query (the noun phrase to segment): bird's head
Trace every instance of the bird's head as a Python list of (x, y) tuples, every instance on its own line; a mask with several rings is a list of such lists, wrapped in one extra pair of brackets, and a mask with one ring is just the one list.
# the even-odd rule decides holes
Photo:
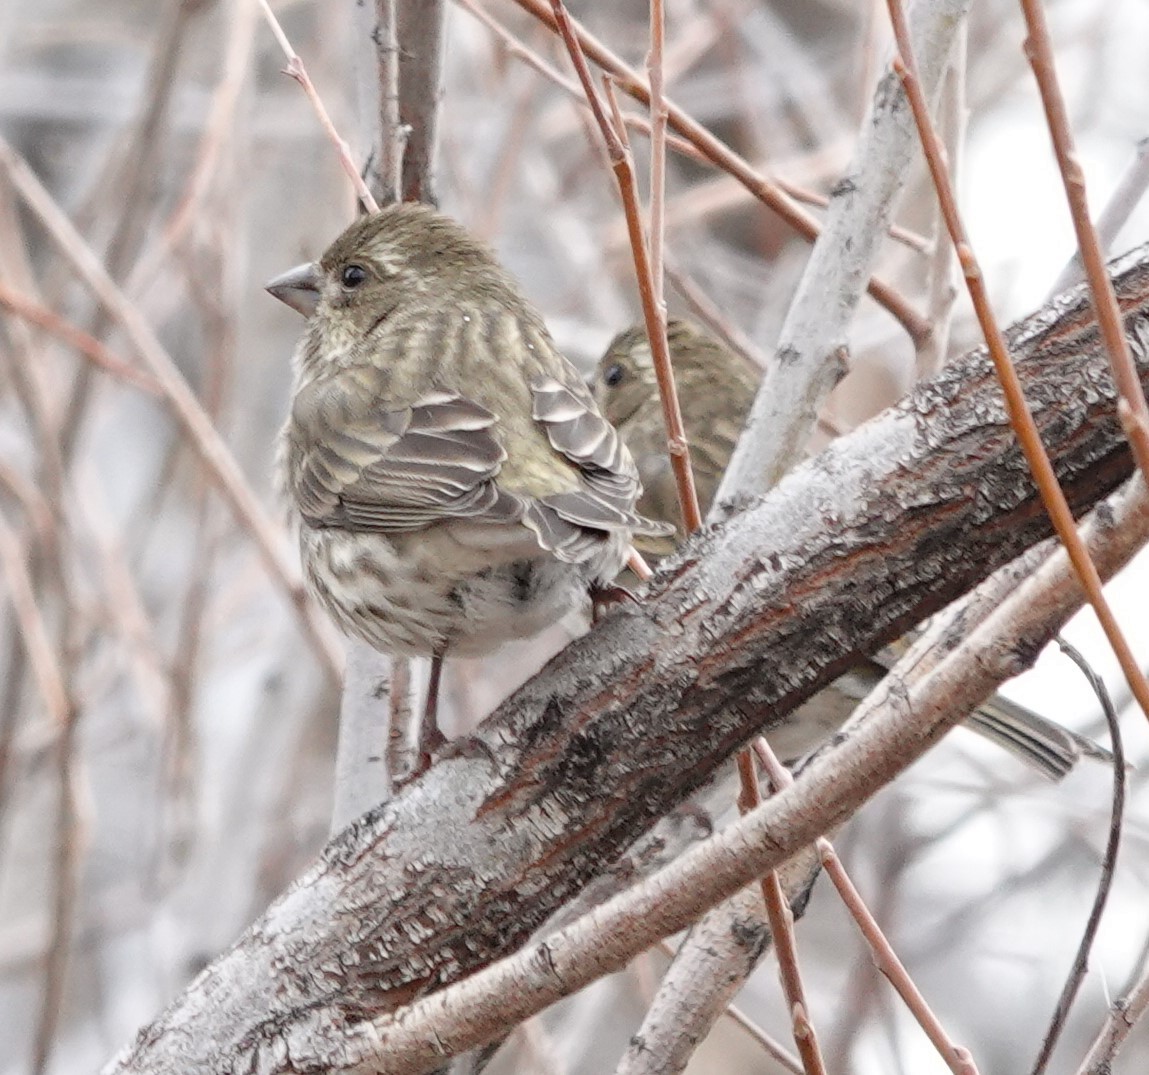
[[(644, 324), (638, 324), (619, 333), (612, 341), (597, 365), (592, 386), (599, 408), (612, 424), (620, 426), (633, 416), (650, 400), (654, 406), (659, 398), (650, 345)], [(677, 367), (682, 349), (698, 336), (698, 330), (688, 322), (672, 318), (667, 325), (667, 334), (673, 364)]]
[(450, 218), (427, 206), (406, 203), (393, 205), (363, 217), (346, 229), (317, 261), (298, 266), (268, 282), (265, 290), (310, 320), (321, 322), (330, 337), (344, 337), (347, 344), (366, 338), (398, 309), (435, 309), (442, 304), (451, 304), (464, 289), (481, 293), (513, 286), (489, 250)]

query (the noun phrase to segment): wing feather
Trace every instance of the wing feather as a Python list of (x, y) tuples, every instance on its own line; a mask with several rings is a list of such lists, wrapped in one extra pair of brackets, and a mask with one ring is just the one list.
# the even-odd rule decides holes
[(297, 394), (292, 417), (296, 461), (296, 496), (303, 518), (313, 526), (335, 526), (353, 530), (402, 532), (420, 529), (443, 519), (466, 517), (477, 521), (512, 522), (522, 517), (522, 500), (499, 489), (495, 479), (507, 454), (495, 435), (496, 418), (490, 411), (465, 397), (445, 392), (432, 392), (409, 407), (382, 409), (380, 393), (371, 392), (370, 369), (353, 378), (333, 378), (308, 385)]
[(543, 496), (529, 508), (524, 520), (537, 531), (541, 543), (563, 559), (583, 560), (592, 555), (605, 534), (621, 531), (642, 535), (663, 536), (672, 532), (672, 528), (635, 514), (634, 505), (642, 490), (636, 465), (616, 429), (600, 413), (589, 390), (579, 380), (563, 381), (545, 375), (532, 381), (533, 417), (543, 425), (551, 445), (579, 469), (580, 490)]

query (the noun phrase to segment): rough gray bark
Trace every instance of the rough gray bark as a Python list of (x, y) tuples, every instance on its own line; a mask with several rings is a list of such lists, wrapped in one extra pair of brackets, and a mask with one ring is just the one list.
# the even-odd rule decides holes
[[(487, 720), (473, 739), (454, 744), (424, 777), (332, 840), (316, 864), (107, 1069), (111, 1072), (327, 1071), (369, 1051), (367, 1017), (390, 1011), (507, 953), (755, 734), (768, 730), (851, 663), (957, 597), (1050, 531), (984, 354), (975, 351), (874, 421), (838, 441), (725, 526), (702, 533), (653, 582), (642, 605), (624, 605), (564, 651)], [(1115, 395), (1086, 297), (1078, 291), (1011, 331), (1010, 339), (1037, 422), (1074, 511), (1084, 512), (1132, 472), (1115, 414)], [(1117, 282), (1143, 382), (1149, 381), (1149, 247), (1125, 262)]]

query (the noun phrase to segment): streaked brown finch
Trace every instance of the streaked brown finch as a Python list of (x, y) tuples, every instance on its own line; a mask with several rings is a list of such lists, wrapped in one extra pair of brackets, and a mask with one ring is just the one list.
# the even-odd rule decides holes
[(491, 252), (451, 219), (423, 205), (391, 205), (352, 224), (315, 263), (298, 267), (270, 282), (267, 290), (309, 318), (295, 356), (295, 386), (289, 415), (280, 439), (284, 483), (297, 516), (305, 582), (342, 630), (389, 654), (432, 657), (424, 750), (435, 744), (434, 703), (439, 663), (445, 655), (478, 656), (509, 640), (533, 636), (574, 608), (588, 606), (588, 591), (611, 582), (627, 560), (632, 534), (667, 534), (671, 528), (645, 520), (634, 511), (641, 487), (631, 455), (571, 364), (558, 351), (541, 318)]
[[(667, 334), (701, 510), (706, 513), (735, 447), (758, 388), (759, 372), (749, 361), (688, 321), (670, 320)], [(594, 392), (604, 415), (618, 428), (634, 455), (645, 490), (637, 508), (652, 518), (674, 523), (680, 536), (683, 530), (675, 483), (666, 450), (667, 439), (645, 326), (635, 325), (616, 336), (596, 366)], [(1101, 748), (998, 694), (969, 716), (966, 725), (998, 743), (1046, 775), (1057, 778), (1065, 775), (1081, 753), (1105, 756)], [(794, 712), (786, 723), (768, 734), (778, 755), (788, 761), (808, 752), (841, 726), (858, 702), (883, 678), (887, 668), (877, 660), (862, 662)], [(657, 538), (639, 541), (639, 548), (653, 557), (671, 552), (673, 541)]]

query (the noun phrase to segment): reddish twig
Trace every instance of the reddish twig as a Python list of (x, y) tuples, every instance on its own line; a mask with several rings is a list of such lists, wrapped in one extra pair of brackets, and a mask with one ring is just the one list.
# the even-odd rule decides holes
[[(1106, 253), (1149, 187), (1149, 137), (1140, 139), (1133, 160), (1098, 217), (1096, 229)], [(1083, 279), (1081, 257), (1078, 251), (1071, 258), (1053, 285), (1050, 294), (1055, 295), (1074, 286)]]
[(907, 21), (900, 0), (886, 0), (899, 52), (892, 63), (902, 82), (919, 131), (925, 157), (980, 326), (1004, 394), (1007, 411), (1049, 517), (1072, 562), (1082, 586), (1116, 656), (1134, 696), (1149, 720), (1149, 686), (1104, 594), (1099, 574), (1079, 535), (1072, 514), (1041, 440), (1001, 331), (993, 315), (984, 277), (965, 232), (944, 163), (944, 152), (930, 118), (913, 57)]
[[(917, 987), (851, 880), (830, 841), (820, 836), (816, 843), (823, 866), (847, 909), (857, 924), (879, 970), (891, 983), (954, 1075), (977, 1075), (977, 1069), (968, 1050), (953, 1042)], [(754, 749), (776, 791), (793, 785), (793, 778), (787, 769), (780, 763), (765, 739), (759, 736), (754, 743)]]
[(629, 150), (609, 81), (605, 86), (616, 119), (612, 122), (595, 87), (582, 47), (562, 0), (551, 0), (557, 24), (602, 137), (618, 184), (630, 236), (636, 276), (667, 430), (669, 453), (685, 523), (688, 530), (693, 531), (702, 525), (689, 456), (689, 449), (681, 414), (665, 330), (665, 312), (660, 313), (646, 239), (643, 232), (638, 194)]
[(159, 382), (152, 376), (118, 357), (99, 341), (53, 311), (10, 289), (0, 281), (0, 306), (49, 333), (77, 351), (80, 355), (113, 376), (153, 395), (162, 394)]
[(1090, 218), (1084, 175), (1078, 159), (1066, 108), (1057, 78), (1047, 24), (1042, 0), (1020, 0), (1027, 27), (1024, 50), (1034, 72), (1063, 182), (1094, 307), (1120, 396), (1138, 421), (1126, 428), (1133, 453), (1141, 472), (1149, 479), (1149, 433), (1141, 431), (1149, 424), (1149, 409), (1138, 379), (1113, 286), (1106, 268), (1102, 244)]
[[(468, 12), (485, 25), (505, 46), (509, 54), (576, 99), (582, 107), (587, 108), (585, 97), (577, 84), (563, 75), (473, 0), (454, 0), (455, 4)], [(668, 133), (665, 137), (666, 147), (695, 162), (712, 165), (738, 185), (743, 197), (758, 199), (758, 195), (711, 153), (707, 153), (687, 137)], [(785, 178), (776, 176), (769, 180), (762, 178), (762, 182), (771, 182), (796, 202), (824, 209), (829, 205), (829, 197)], [(890, 238), (918, 253), (925, 253), (929, 248), (928, 241), (922, 236), (898, 224), (890, 224), (888, 231)], [(649, 118), (626, 111), (623, 118), (627, 128), (651, 137), (652, 127)], [(716, 209), (727, 204), (730, 199), (716, 200), (710, 208)], [(699, 190), (707, 190), (705, 184), (685, 196), (691, 200)], [(919, 329), (924, 322), (918, 317), (915, 327)], [(669, 126), (670, 113), (668, 108), (667, 117)]]
[[(777, 958), (780, 983), (791, 1021), (791, 1029), (806, 1075), (825, 1075), (826, 1069), (816, 1031), (811, 1019), (799, 965), (793, 915), (785, 896), (776, 870), (770, 870), (761, 878), (760, 885)], [(738, 801), (739, 812), (744, 816), (760, 806), (762, 801), (758, 783), (754, 752), (748, 748), (739, 753), (737, 761), (741, 789)]]
[(368, 212), (378, 212), (379, 206), (362, 177), (352, 157), (348, 144), (338, 132), (308, 74), (302, 60), (294, 49), (273, 12), (267, 0), (259, 0), (261, 10), (287, 60), (287, 66), (283, 71), (300, 85), (311, 104), (325, 133), (334, 146), (342, 166), (351, 181), (357, 196)]
[(80, 278), (85, 282), (117, 323), (122, 326), (132, 344), (162, 388), (163, 399), (243, 528), (252, 537), (270, 574), (290, 601), (304, 632), (327, 671), (338, 680), (343, 657), (333, 643), (330, 627), (306, 595), (296, 570), (284, 550), (283, 536), (264, 510), (231, 453), (175, 363), (145, 319), (112, 280), (92, 250), (23, 159), (0, 138), (0, 165), (28, 207), (35, 213)]
[(726, 1010), (726, 1015), (747, 1034), (784, 1070), (799, 1075), (804, 1075), (800, 1062), (760, 1027), (746, 1016), (736, 1005), (729, 1005)]
[(700, 322), (756, 368), (765, 369), (768, 358), (741, 329), (730, 321), (716, 303), (674, 259), (668, 258), (664, 266), (666, 275), (675, 289)]
[[(750, 193), (776, 213), (807, 240), (813, 241), (821, 230), (816, 220), (796, 205), (794, 201), (778, 184), (759, 173), (743, 158), (667, 98), (665, 102), (670, 127), (687, 139), (715, 165), (738, 179)], [(609, 74), (626, 93), (645, 105), (649, 105), (650, 91), (644, 80), (626, 64), (568, 15), (567, 22), (583, 53)], [(917, 346), (928, 337), (930, 326), (895, 289), (873, 277), (868, 284), (869, 293), (899, 321)], [(555, 32), (560, 32), (553, 0), (549, 5), (543, 0), (514, 0), (517, 4)]]

